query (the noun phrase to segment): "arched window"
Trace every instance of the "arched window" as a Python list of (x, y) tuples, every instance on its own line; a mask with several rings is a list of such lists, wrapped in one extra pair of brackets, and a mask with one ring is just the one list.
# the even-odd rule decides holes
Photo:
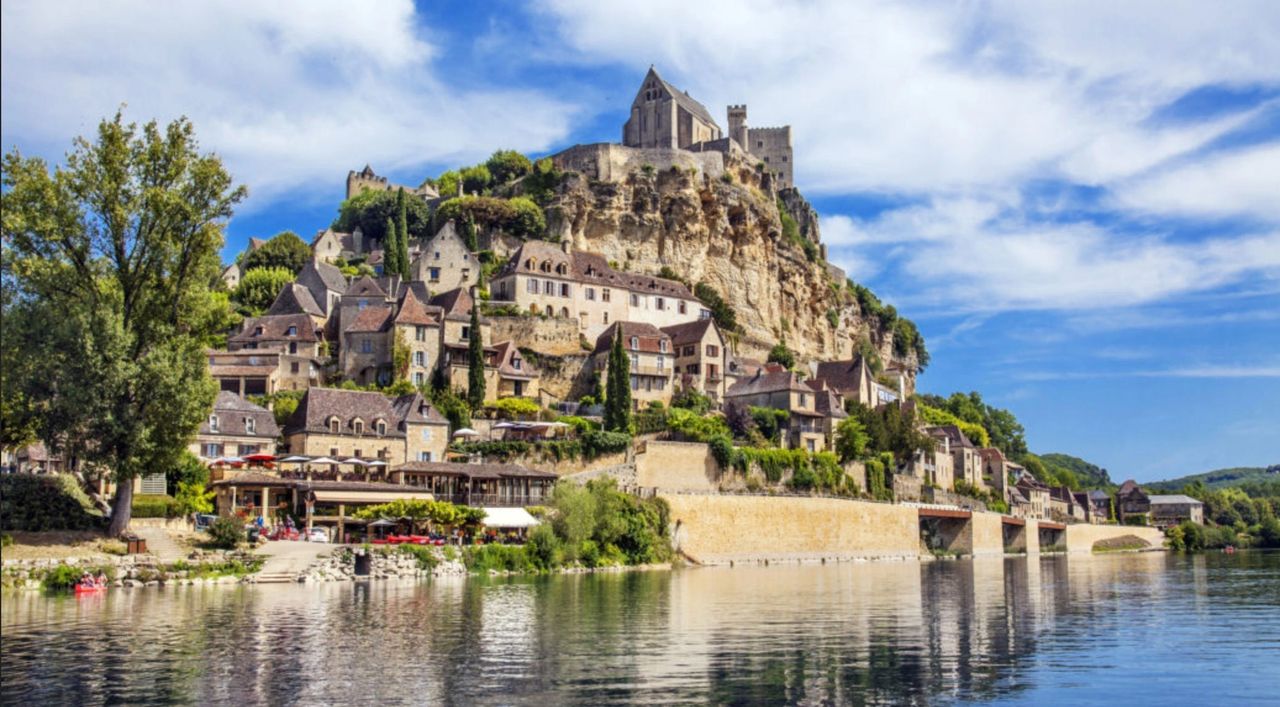
[(556, 266), (556, 273), (562, 275), (567, 274), (567, 266), (562, 263)]
[(525, 261), (524, 265), (526, 269), (531, 270), (535, 269), (536, 259), (530, 258)]
[(630, 340), (630, 348), (633, 350), (638, 350), (639, 338), (634, 336)]
[(330, 433), (335, 435), (340, 433), (340, 428), (341, 424), (339, 419), (335, 416), (330, 418), (328, 422)]
[(561, 312), (561, 317), (568, 318), (570, 315), (569, 311), (567, 307), (562, 307)]

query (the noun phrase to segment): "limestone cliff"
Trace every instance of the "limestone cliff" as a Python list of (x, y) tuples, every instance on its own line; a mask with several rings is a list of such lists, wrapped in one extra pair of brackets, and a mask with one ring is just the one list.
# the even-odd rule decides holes
[[(732, 155), (719, 177), (693, 168), (644, 166), (608, 180), (598, 180), (578, 172), (567, 172), (546, 206), (549, 237), (570, 240), (575, 248), (603, 253), (624, 270), (654, 274), (666, 265), (690, 283), (708, 282), (733, 306), (742, 329), (738, 354), (762, 359), (776, 342), (784, 339), (802, 360), (846, 358), (857, 352), (863, 339), (871, 342), (885, 362), (896, 359), (915, 369), (914, 354), (894, 357), (892, 337), (877, 318), (865, 316), (840, 272), (826, 264), (821, 252), (817, 215), (796, 190), (774, 191), (768, 179), (749, 161)], [(796, 225), (785, 229), (780, 203)]]

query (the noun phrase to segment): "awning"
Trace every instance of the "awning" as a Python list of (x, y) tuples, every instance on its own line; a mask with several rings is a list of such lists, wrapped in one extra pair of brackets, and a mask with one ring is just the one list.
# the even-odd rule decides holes
[(486, 526), (496, 528), (526, 528), (538, 525), (539, 521), (522, 508), (511, 507), (513, 508), (482, 508), (485, 512), (485, 517), (482, 522)]
[(404, 493), (398, 492), (363, 490), (314, 490), (316, 502), (339, 503), (385, 503), (401, 499), (434, 500), (434, 496), (428, 492), (412, 492)]

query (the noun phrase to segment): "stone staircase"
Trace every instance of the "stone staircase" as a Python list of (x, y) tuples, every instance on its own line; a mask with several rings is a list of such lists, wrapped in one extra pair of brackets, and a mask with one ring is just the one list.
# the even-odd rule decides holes
[(271, 572), (261, 571), (253, 576), (253, 582), (257, 584), (272, 584), (297, 583), (297, 573), (290, 571), (275, 571)]

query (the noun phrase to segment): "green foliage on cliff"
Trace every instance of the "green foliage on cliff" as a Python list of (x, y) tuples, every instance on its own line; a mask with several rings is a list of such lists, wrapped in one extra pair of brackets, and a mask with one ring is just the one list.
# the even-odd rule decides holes
[(809, 262), (818, 262), (820, 254), (817, 245), (802, 235), (797, 222), (779, 197), (776, 203), (782, 228), (782, 233), (784, 240), (802, 250)]
[[(338, 216), (330, 226), (336, 231), (353, 232), (357, 227), (361, 230), (366, 240), (386, 241), (387, 235), (387, 223), (395, 221), (398, 211), (397, 197), (395, 192), (368, 189), (340, 203)], [(430, 209), (421, 198), (413, 197), (406, 200), (406, 216), (407, 230), (411, 239), (427, 238), (433, 234)]]
[(990, 447), (990, 438), (988, 432), (979, 424), (963, 420), (947, 410), (920, 403), (917, 407), (917, 411), (923, 421), (929, 425), (939, 426), (948, 425), (956, 425), (971, 442), (980, 447)]
[[(1009, 459), (1016, 459), (1027, 452), (1023, 426), (1010, 411), (993, 407), (985, 403), (978, 392), (962, 393), (957, 392), (946, 398), (929, 394), (918, 395), (918, 399), (921, 404), (953, 416), (960, 421), (981, 427), (986, 432), (981, 436), (986, 439), (979, 446), (997, 446)], [(979, 440), (969, 433), (968, 428), (962, 427), (973, 442), (978, 445)], [(932, 424), (957, 424), (954, 422), (932, 422)]]
[(460, 225), (470, 219), (476, 226), (489, 229), (499, 229), (511, 235), (526, 239), (539, 238), (545, 234), (546, 221), (542, 210), (532, 199), (525, 197), (504, 198), (468, 195), (448, 199), (441, 204), (436, 213), (437, 223), (442, 224), (451, 219)]
[(694, 294), (712, 313), (712, 317), (718, 327), (726, 334), (738, 332), (739, 328), (735, 311), (732, 306), (727, 303), (716, 289), (707, 283), (703, 282), (697, 284), (694, 288)]

